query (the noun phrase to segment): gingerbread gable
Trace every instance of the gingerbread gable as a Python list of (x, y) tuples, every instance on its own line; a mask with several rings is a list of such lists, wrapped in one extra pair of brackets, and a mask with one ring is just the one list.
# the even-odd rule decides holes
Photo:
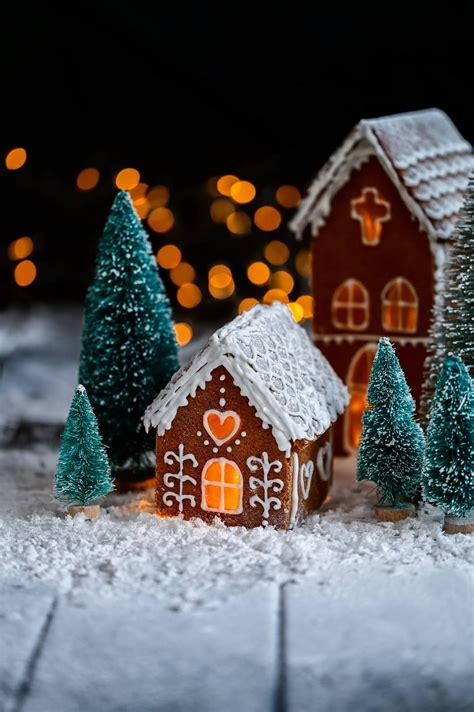
[(341, 147), (336, 151), (317, 176), (289, 226), (299, 237), (307, 225), (311, 225), (312, 234), (316, 236), (329, 214), (333, 197), (349, 179), (351, 172), (375, 155), (395, 185), (408, 208), (431, 239), (450, 239), (459, 216), (470, 173), (474, 170), (474, 158), (471, 145), (463, 138), (447, 115), (438, 109), (427, 110), (361, 121), (357, 124)]
[(194, 397), (198, 388), (204, 389), (217, 366), (224, 366), (231, 375), (242, 394), (254, 408), (265, 429), (271, 428), (278, 448), (289, 456), (293, 442), (297, 440), (312, 441), (325, 432), (343, 411), (348, 401), (347, 389), (322, 354), (312, 343), (304, 329), (296, 324), (286, 306), (276, 302), (270, 307), (259, 305), (242, 314), (216, 332), (192, 361), (177, 372), (168, 385), (148, 408), (143, 419), (146, 430), (153, 426), (159, 435), (170, 429), (179, 408), (188, 405), (189, 399)]

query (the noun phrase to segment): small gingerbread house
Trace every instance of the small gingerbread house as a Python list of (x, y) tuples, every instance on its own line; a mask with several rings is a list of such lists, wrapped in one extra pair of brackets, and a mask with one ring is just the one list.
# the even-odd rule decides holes
[(228, 525), (292, 527), (309, 512), (319, 507), (328, 493), (332, 475), (331, 426), (343, 412), (348, 400), (346, 388), (321, 353), (313, 344), (303, 328), (296, 324), (285, 304), (275, 303), (270, 307), (256, 306), (216, 332), (189, 364), (179, 370), (144, 414), (145, 429), (156, 428), (157, 509), (164, 516), (198, 517), (210, 523), (216, 516)]
[(448, 116), (440, 110), (432, 109), (380, 118), (360, 121), (316, 177), (290, 225), (298, 236), (307, 233), (311, 237), (315, 307), (313, 330), (315, 341), (348, 386), (351, 399), (344, 417), (337, 425), (335, 436), (336, 452), (354, 453), (358, 445), (369, 377), (379, 338), (387, 335), (397, 346), (397, 353), (415, 398), (419, 400), (432, 305), (439, 287), (445, 252), (460, 212), (470, 173), (474, 170), (472, 147), (460, 134)]

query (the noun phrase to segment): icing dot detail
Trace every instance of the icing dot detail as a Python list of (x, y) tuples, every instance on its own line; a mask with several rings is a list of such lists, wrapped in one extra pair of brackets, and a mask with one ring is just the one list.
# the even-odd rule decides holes
[(202, 436), (202, 433), (199, 429), (196, 433), (197, 436), (200, 437)]
[(227, 390), (223, 387), (220, 388), (220, 393), (225, 393), (225, 390)]
[(209, 445), (209, 440), (205, 439), (207, 440), (204, 440), (204, 445)]
[(242, 431), (241, 435), (242, 437), (246, 437), (247, 435), (248, 434), (244, 431)]
[(220, 376), (220, 381), (224, 381), (225, 380), (225, 376), (224, 374)]
[(231, 453), (232, 451), (232, 447), (229, 446), (226, 448), (227, 452)]
[(223, 398), (222, 397), (219, 401), (219, 405), (222, 407), (224, 407), (226, 403), (226, 400)]
[(213, 453), (217, 453), (218, 452), (218, 448), (216, 447), (215, 446), (212, 450)]
[(238, 445), (240, 445), (240, 441), (241, 442), (238, 438), (236, 441), (235, 439), (235, 444)]

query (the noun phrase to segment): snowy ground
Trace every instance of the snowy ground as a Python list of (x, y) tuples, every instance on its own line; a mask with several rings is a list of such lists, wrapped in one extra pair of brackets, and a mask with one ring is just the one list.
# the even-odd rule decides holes
[(395, 525), (375, 523), (371, 511), (372, 487), (354, 482), (354, 462), (340, 459), (333, 494), (323, 510), (295, 531), (247, 530), (160, 519), (153, 514), (151, 490), (125, 495), (112, 495), (105, 501), (106, 514), (94, 522), (60, 516), (51, 496), (57, 439), (75, 381), (80, 313), (44, 311), (30, 315), (21, 330), (0, 323), (0, 334), (23, 334), (20, 340), (3, 339), (4, 366), (0, 394), (3, 448), (0, 452), (0, 637), (8, 654), (0, 652), (0, 710), (147, 712), (153, 710), (308, 710), (319, 712), (415, 710), (472, 712), (474, 707), (473, 666), (473, 538), (442, 534), (440, 513), (424, 505), (416, 518)]

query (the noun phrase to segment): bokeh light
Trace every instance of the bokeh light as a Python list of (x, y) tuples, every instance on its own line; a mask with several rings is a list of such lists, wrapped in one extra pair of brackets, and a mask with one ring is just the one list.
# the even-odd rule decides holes
[(263, 285), (267, 283), (270, 277), (270, 270), (266, 264), (262, 262), (254, 262), (248, 266), (247, 271), (247, 276), (250, 282), (257, 285)]
[(14, 261), (18, 260), (23, 259), (29, 256), (33, 251), (34, 246), (33, 241), (30, 237), (21, 237), (11, 242), (8, 247), (8, 255), (10, 260)]
[(231, 214), (227, 217), (226, 224), (229, 231), (234, 234), (239, 235), (247, 234), (251, 229), (251, 220), (249, 216), (244, 212), (240, 211), (236, 211)]
[(304, 317), (304, 311), (302, 306), (297, 302), (290, 302), (288, 305), (293, 317), (296, 322), (301, 322)]
[(277, 190), (275, 196), (277, 201), (282, 207), (287, 208), (293, 208), (298, 206), (301, 200), (301, 194), (299, 190), (295, 186), (289, 185), (281, 185)]
[(309, 249), (300, 249), (296, 255), (295, 260), (295, 265), (297, 270), (300, 275), (308, 279), (311, 277), (311, 253)]
[(278, 229), (281, 223), (281, 214), (277, 209), (271, 206), (262, 206), (255, 211), (254, 218), (255, 225), (261, 230), (268, 232)]
[(314, 298), (310, 295), (302, 295), (296, 300), (298, 304), (302, 307), (305, 319), (313, 317), (314, 311)]
[(228, 216), (232, 214), (235, 210), (234, 204), (230, 200), (226, 198), (218, 198), (211, 203), (210, 208), (210, 214), (213, 221), (217, 223), (226, 223)]
[(14, 272), (14, 279), (18, 286), (24, 287), (29, 285), (35, 280), (37, 273), (36, 267), (34, 263), (30, 260), (23, 260), (16, 265)]
[(147, 216), (150, 209), (150, 205), (146, 197), (139, 197), (135, 199), (134, 198), (133, 203), (134, 207), (140, 219), (144, 220)]
[(156, 185), (149, 190), (146, 196), (148, 201), (152, 208), (157, 208), (166, 206), (169, 200), (170, 194), (169, 190), (166, 186), (162, 185)]
[(177, 299), (180, 305), (186, 308), (191, 309), (197, 306), (201, 302), (202, 298), (202, 294), (200, 288), (196, 285), (190, 282), (186, 282), (180, 286), (177, 292)]
[(238, 307), (238, 312), (239, 314), (243, 312), (248, 310), (254, 306), (259, 303), (257, 299), (252, 297), (248, 297), (241, 300)]
[(161, 233), (167, 232), (174, 226), (174, 216), (170, 209), (166, 207), (155, 207), (150, 213), (147, 220), (149, 226), (154, 232)]
[(215, 265), (209, 270), (208, 277), (209, 281), (209, 285), (216, 289), (225, 289), (229, 287), (233, 281), (233, 277), (230, 268), (225, 265)]
[(294, 287), (294, 280), (291, 274), (287, 271), (279, 270), (272, 274), (269, 284), (270, 287), (280, 289), (287, 294), (290, 294)]
[(234, 201), (240, 204), (245, 204), (250, 202), (254, 199), (256, 194), (256, 190), (254, 186), (251, 182), (247, 181), (237, 181), (232, 184), (230, 191), (231, 196)]
[(192, 326), (187, 323), (183, 322), (179, 322), (174, 325), (174, 329), (178, 345), (182, 347), (188, 344), (191, 341), (193, 334)]
[(282, 265), (286, 263), (289, 257), (290, 252), (288, 247), (283, 241), (273, 240), (266, 245), (264, 252), (265, 259), (270, 263), (277, 266)]
[(100, 175), (99, 170), (93, 167), (89, 167), (82, 170), (78, 175), (76, 181), (76, 187), (82, 191), (87, 191), (91, 190), (95, 188), (99, 181)]
[(217, 198), (220, 194), (218, 188), (217, 189), (218, 176), (214, 176), (210, 178), (209, 178), (206, 183), (206, 190), (208, 194), (209, 195), (214, 198)]
[(222, 175), (217, 181), (217, 189), (219, 193), (230, 198), (231, 194), (231, 189), (234, 183), (236, 183), (239, 179), (237, 176), (230, 174), (226, 175)]
[(265, 294), (263, 298), (263, 302), (268, 305), (275, 301), (283, 302), (284, 303), (288, 303), (289, 301), (288, 295), (282, 290), (277, 288), (273, 288), (268, 290)]
[(235, 284), (233, 280), (224, 288), (220, 288), (213, 285), (212, 278), (208, 284), (208, 290), (212, 297), (222, 300), (232, 296), (235, 290)]
[(170, 277), (172, 281), (176, 286), (180, 286), (186, 283), (191, 282), (195, 279), (196, 274), (194, 268), (189, 263), (185, 262), (180, 262), (176, 267), (172, 268), (170, 273)]
[(133, 168), (126, 168), (121, 170), (116, 174), (115, 179), (115, 184), (118, 189), (131, 191), (137, 186), (140, 181), (140, 175), (139, 171)]
[(156, 258), (158, 263), (162, 268), (167, 269), (172, 269), (178, 266), (181, 260), (182, 254), (180, 249), (176, 246), (172, 244), (167, 244), (169, 245), (165, 245), (158, 250)]
[(16, 170), (22, 167), (25, 163), (27, 159), (27, 153), (25, 149), (21, 147), (17, 147), (12, 149), (6, 154), (5, 161), (5, 165), (7, 169), (12, 170)]

